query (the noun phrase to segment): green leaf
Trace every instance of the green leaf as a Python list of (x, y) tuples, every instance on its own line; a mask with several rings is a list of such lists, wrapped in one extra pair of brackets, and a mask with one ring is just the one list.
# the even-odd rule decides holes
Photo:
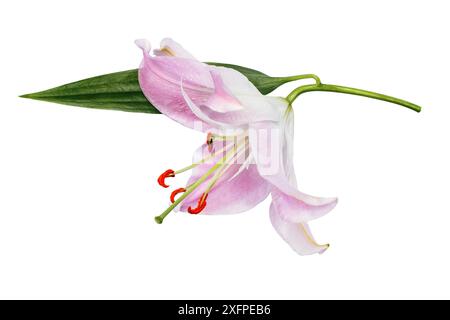
[(35, 93), (23, 95), (21, 97), (75, 106), (90, 108), (116, 110), (132, 112), (151, 113), (160, 113), (146, 98), (143, 94), (139, 86), (137, 69), (98, 76), (67, 84), (47, 90)]
[[(51, 102), (67, 105), (89, 108), (115, 110), (144, 113), (160, 113), (146, 98), (141, 91), (138, 80), (138, 69), (131, 70), (98, 76), (67, 84), (44, 91), (23, 95), (20, 97)], [(245, 75), (258, 89), (263, 94), (268, 94), (283, 84), (298, 79), (295, 77), (271, 77), (257, 70), (235, 65), (209, 62), (210, 65), (221, 66), (234, 69)]]

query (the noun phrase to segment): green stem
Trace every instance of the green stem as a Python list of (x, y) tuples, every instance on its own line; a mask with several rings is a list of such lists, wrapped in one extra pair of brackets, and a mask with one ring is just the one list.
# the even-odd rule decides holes
[(420, 113), (421, 107), (417, 105), (407, 101), (393, 97), (378, 93), (354, 88), (335, 85), (325, 84), (316, 84), (314, 85), (307, 85), (301, 86), (295, 89), (288, 95), (286, 99), (287, 99), (291, 105), (293, 102), (300, 94), (308, 92), (317, 91), (335, 92), (362, 96), (366, 97), (380, 100), (400, 105)]
[(300, 75), (285, 77), (281, 77), (287, 82), (288, 82), (305, 79), (314, 79), (316, 83), (316, 85), (320, 85), (321, 83), (321, 81), (319, 77), (314, 74), (302, 74), (304, 75)]

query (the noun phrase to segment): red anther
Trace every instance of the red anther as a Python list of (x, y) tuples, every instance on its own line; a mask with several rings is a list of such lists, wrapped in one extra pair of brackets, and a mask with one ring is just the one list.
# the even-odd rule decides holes
[(199, 214), (206, 206), (206, 201), (208, 194), (205, 194), (205, 193), (199, 198), (197, 207), (196, 208), (188, 207), (188, 212), (191, 214)]
[(180, 188), (175, 190), (171, 193), (170, 198), (171, 202), (174, 203), (175, 201), (175, 196), (180, 193), (184, 192), (187, 190), (184, 188)]
[(213, 134), (210, 132), (207, 134), (206, 143), (208, 147), (208, 151), (211, 152), (212, 152), (213, 148)]
[(165, 188), (167, 188), (170, 186), (165, 183), (165, 179), (168, 177), (174, 177), (175, 175), (174, 171), (170, 169), (164, 172), (159, 176), (158, 181), (157, 179), (159, 185)]

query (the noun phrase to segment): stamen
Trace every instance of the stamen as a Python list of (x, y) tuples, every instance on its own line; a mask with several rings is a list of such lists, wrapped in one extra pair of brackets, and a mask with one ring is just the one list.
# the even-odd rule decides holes
[(170, 186), (165, 183), (165, 179), (168, 177), (175, 177), (175, 173), (172, 169), (168, 169), (159, 176), (157, 180), (159, 185), (165, 188), (167, 188)]
[(190, 205), (188, 208), (188, 212), (191, 214), (198, 214), (205, 208), (207, 203), (206, 200), (208, 195), (207, 193), (203, 193), (202, 197), (199, 198), (197, 207), (196, 208), (192, 208)]
[(242, 152), (247, 150), (245, 147), (241, 148), (240, 146), (236, 146), (234, 149), (236, 153), (234, 154), (228, 159), (224, 163), (224, 164), (213, 176), (205, 191), (199, 199), (198, 204), (196, 208), (188, 207), (188, 212), (191, 214), (197, 214), (201, 212), (206, 206), (206, 200), (210, 191), (215, 185), (218, 181), (225, 173), (229, 169), (233, 163), (234, 159), (237, 159)]
[(208, 151), (211, 152), (213, 151), (213, 145), (214, 141), (231, 141), (236, 140), (238, 136), (236, 135), (228, 135), (230, 136), (223, 135), (219, 135), (209, 132), (208, 132), (206, 140), (206, 143), (208, 147)]
[(237, 140), (235, 139), (239, 136), (237, 135), (219, 135), (210, 133), (207, 135), (211, 134), (211, 138), (214, 140), (227, 141)]
[(247, 151), (247, 145), (245, 145), (242, 149), (240, 146), (235, 149), (237, 149), (235, 154), (230, 158), (220, 170), (216, 172), (212, 178), (205, 191), (206, 194), (208, 194), (218, 181), (226, 172), (231, 166), (233, 163), (234, 159), (238, 159), (238, 158), (242, 153)]
[(180, 193), (184, 192), (187, 190), (184, 188), (179, 188), (175, 190), (171, 193), (170, 198), (171, 202), (174, 203), (175, 201), (175, 196)]
[(204, 163), (215, 157), (217, 153), (218, 154), (219, 154), (225, 151), (229, 151), (226, 149), (230, 149), (231, 148), (230, 145), (227, 146), (217, 151), (216, 154), (214, 154), (209, 155), (209, 156), (204, 158), (200, 161), (192, 164), (186, 167), (181, 169), (174, 172), (175, 174), (176, 175), (192, 169), (198, 166), (199, 165)]
[(192, 169), (199, 165), (201, 163), (193, 163), (193, 164), (179, 170), (175, 171), (175, 174), (179, 174)]
[[(185, 189), (187, 190), (177, 199), (162, 213), (158, 216), (155, 217), (155, 223), (161, 224), (167, 215), (187, 197), (200, 185), (210, 176), (218, 169), (222, 167), (225, 163), (224, 160), (228, 158), (231, 151), (229, 151), (203, 175), (195, 182)], [(203, 206), (202, 210), (205, 208)]]

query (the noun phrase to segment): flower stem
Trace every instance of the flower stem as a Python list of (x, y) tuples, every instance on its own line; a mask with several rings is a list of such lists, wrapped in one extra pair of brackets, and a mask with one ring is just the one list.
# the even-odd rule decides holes
[(307, 85), (301, 86), (293, 90), (286, 98), (291, 105), (297, 97), (303, 93), (315, 91), (321, 91), (342, 93), (362, 96), (366, 97), (380, 100), (400, 105), (420, 113), (421, 107), (417, 105), (407, 101), (390, 96), (374, 92), (348, 87), (336, 85), (324, 84), (316, 84), (314, 85)]
[(321, 80), (320, 79), (317, 75), (313, 74), (302, 74), (304, 75), (300, 75), (285, 77), (281, 78), (283, 79), (287, 82), (306, 79), (314, 79), (316, 83), (316, 85), (320, 85), (321, 84)]

